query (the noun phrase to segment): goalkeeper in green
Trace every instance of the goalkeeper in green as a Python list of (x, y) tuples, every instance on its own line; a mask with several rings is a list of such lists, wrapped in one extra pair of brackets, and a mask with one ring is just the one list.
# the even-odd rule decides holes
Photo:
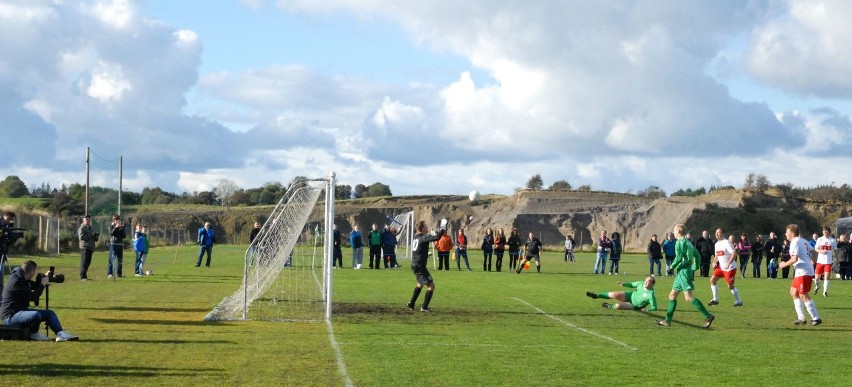
[(657, 324), (663, 326), (670, 326), (677, 304), (677, 296), (683, 291), (685, 300), (689, 302), (705, 317), (703, 328), (709, 328), (716, 316), (709, 313), (702, 302), (698, 299), (693, 297), (692, 293), (694, 289), (693, 281), (694, 277), (694, 271), (699, 269), (700, 256), (697, 250), (685, 236), (685, 226), (682, 224), (677, 224), (673, 230), (677, 240), (675, 246), (676, 257), (672, 264), (672, 270), (677, 273), (673, 284), (673, 288), (669, 295), (669, 301), (665, 319), (657, 321)]
[(637, 281), (628, 283), (624, 283), (620, 281), (616, 282), (619, 286), (636, 289), (635, 291), (627, 291), (599, 293), (587, 292), (586, 295), (593, 299), (614, 299), (620, 301), (616, 303), (603, 303), (602, 306), (609, 309), (626, 310), (657, 311), (657, 305), (656, 296), (654, 291), (655, 279), (653, 276), (649, 276), (643, 281)]

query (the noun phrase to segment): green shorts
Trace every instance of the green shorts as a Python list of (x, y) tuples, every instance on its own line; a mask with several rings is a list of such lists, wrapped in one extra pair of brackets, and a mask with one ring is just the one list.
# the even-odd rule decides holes
[(693, 282), (694, 276), (694, 272), (688, 268), (684, 268), (679, 271), (676, 276), (674, 280), (672, 289), (680, 291), (690, 291), (694, 290), (694, 286)]

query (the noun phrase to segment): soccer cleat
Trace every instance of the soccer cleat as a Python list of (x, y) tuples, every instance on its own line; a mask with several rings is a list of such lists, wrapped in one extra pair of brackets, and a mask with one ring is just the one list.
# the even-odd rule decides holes
[(142, 277), (142, 274), (137, 274), (139, 273), (135, 274), (136, 277)]
[(597, 299), (598, 298), (596, 294), (592, 292), (588, 291), (587, 290), (586, 295), (589, 297), (593, 299)]
[(793, 320), (793, 325), (802, 325), (806, 323), (804, 320), (798, 319), (794, 321)]
[(422, 307), (421, 306), (420, 311), (425, 313), (429, 313), (432, 311), (428, 308)]
[(72, 335), (64, 331), (61, 331), (56, 334), (56, 340), (57, 342), (70, 341), (75, 341), (79, 340), (79, 336)]
[(812, 327), (813, 326), (821, 325), (822, 321), (821, 319), (816, 319), (811, 322)]
[(823, 295), (823, 297), (828, 297), (828, 293), (826, 292), (824, 292)]
[(610, 309), (610, 304), (608, 303), (602, 303), (602, 307), (606, 309)]
[(40, 332), (37, 332), (30, 334), (29, 339), (35, 341), (50, 341), (50, 339), (45, 335)]
[(719, 303), (718, 301), (714, 299), (715, 300), (710, 300), (708, 303), (709, 306), (718, 305)]
[(412, 303), (410, 301), (407, 305), (407, 307), (408, 309), (413, 311), (414, 310), (414, 306), (416, 306)]
[(732, 305), (735, 307), (739, 307), (743, 305), (743, 303), (741, 302), (736, 302)]
[(111, 275), (110, 273), (107, 278), (110, 279), (114, 278), (113, 277), (112, 273)]
[(658, 320), (656, 323), (656, 324), (661, 326), (670, 327), (671, 325), (671, 323), (669, 321), (665, 320)]
[(706, 318), (703, 327), (705, 328), (709, 328), (714, 320), (715, 320), (715, 316), (711, 314), (710, 316)]
[(818, 290), (820, 289), (819, 283), (817, 282), (816, 282), (814, 287), (814, 291), (813, 293), (814, 295), (818, 294)]

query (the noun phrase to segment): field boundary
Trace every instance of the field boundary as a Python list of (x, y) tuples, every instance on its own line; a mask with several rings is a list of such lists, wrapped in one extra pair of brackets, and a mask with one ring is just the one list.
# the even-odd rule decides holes
[(639, 349), (628, 344), (607, 336), (595, 332), (578, 326), (550, 314), (536, 306), (524, 300), (517, 297), (512, 297), (513, 299), (534, 309), (540, 313), (569, 327), (584, 333), (606, 340), (633, 351), (637, 351)]
[(336, 362), (340, 373), (343, 379), (344, 385), (347, 387), (354, 387), (354, 384), (351, 379), (349, 375), (344, 361), (342, 352), (338, 343), (335, 338), (334, 333), (333, 327), (331, 321), (326, 322), (327, 327), (329, 340), (331, 345), (334, 350), (336, 358)]

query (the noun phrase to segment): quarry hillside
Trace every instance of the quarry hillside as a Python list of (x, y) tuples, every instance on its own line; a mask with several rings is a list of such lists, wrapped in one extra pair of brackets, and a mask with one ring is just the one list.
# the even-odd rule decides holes
[[(850, 215), (850, 202), (817, 202), (785, 197), (771, 190), (765, 193), (739, 190), (720, 190), (696, 197), (677, 196), (654, 199), (612, 192), (540, 191), (522, 190), (512, 195), (484, 195), (474, 202), (463, 196), (439, 195), (381, 197), (336, 201), (335, 223), (345, 237), (356, 223), (365, 233), (374, 222), (381, 227), (389, 222), (386, 217), (413, 210), (415, 220), (423, 220), (434, 228), (441, 218), (448, 218), (451, 232), (463, 228), (470, 239), (472, 248), (477, 248), (486, 228), (504, 229), (508, 235), (512, 228), (517, 228), (524, 239), (528, 232), (534, 232), (548, 248), (561, 248), (566, 235), (572, 234), (577, 244), (586, 249), (590, 249), (600, 231), (619, 232), (627, 251), (644, 252), (651, 235), (656, 234), (661, 238), (677, 223), (684, 223), (696, 239), (704, 229), (712, 234), (716, 227), (724, 227), (729, 233), (766, 234), (771, 230), (783, 236), (783, 228), (790, 223), (798, 223), (807, 235), (825, 225), (833, 226), (837, 219)], [(123, 216), (150, 226), (154, 235), (161, 235), (165, 244), (174, 243), (175, 234), (183, 241), (193, 240), (196, 231), (206, 220), (212, 223), (220, 243), (247, 243), (252, 224), (256, 221), (264, 222), (273, 207), (218, 207), (183, 209), (179, 207), (152, 207), (140, 206), (126, 210)], [(308, 221), (321, 221), (323, 204), (318, 203)]]

